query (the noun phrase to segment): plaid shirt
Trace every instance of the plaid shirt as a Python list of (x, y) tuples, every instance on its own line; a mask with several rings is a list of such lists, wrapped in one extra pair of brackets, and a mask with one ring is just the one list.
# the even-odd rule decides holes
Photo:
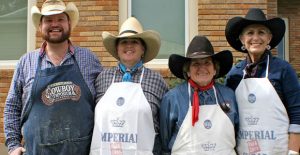
[[(167, 91), (168, 89), (167, 85), (164, 80), (160, 74), (151, 70), (147, 68), (144, 68), (144, 73), (141, 85), (146, 98), (150, 104), (150, 105), (152, 112), (155, 131), (158, 133), (159, 131), (159, 111), (161, 100), (163, 96)], [(121, 71), (119, 67), (114, 67), (110, 69), (106, 69), (100, 73), (96, 80), (95, 86), (96, 88), (96, 102), (98, 102), (105, 93), (108, 88), (112, 83), (113, 78), (114, 74), (115, 76), (114, 82), (121, 82), (124, 73)], [(134, 83), (139, 83), (142, 71), (142, 67), (132, 74), (132, 78)]]
[[(15, 148), (21, 146), (21, 141), (22, 137), (21, 132), (21, 118), (24, 114), (24, 110), (28, 105), (30, 99), (32, 86), (35, 76), (37, 68), (38, 62), (38, 57), (43, 57), (41, 64), (41, 69), (55, 67), (47, 56), (45, 52), (46, 43), (44, 43), (41, 48), (34, 51), (26, 54), (22, 56), (15, 70), (13, 78), (8, 95), (6, 101), (6, 105), (4, 111), (4, 127), (6, 139), (6, 144), (8, 147), (9, 151), (11, 151)], [(95, 80), (98, 75), (103, 69), (97, 57), (89, 50), (85, 48), (77, 47), (71, 45), (70, 42), (69, 51), (64, 58), (60, 65), (65, 65), (74, 64), (74, 59), (70, 56), (74, 55), (84, 79), (92, 94), (95, 98), (95, 89), (94, 84)]]

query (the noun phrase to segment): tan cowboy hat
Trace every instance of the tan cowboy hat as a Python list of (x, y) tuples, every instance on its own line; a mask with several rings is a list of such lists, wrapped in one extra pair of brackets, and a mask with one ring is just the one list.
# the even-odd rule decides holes
[(233, 57), (231, 51), (227, 50), (224, 50), (217, 53), (215, 53), (212, 45), (210, 41), (204, 36), (198, 35), (193, 38), (188, 47), (186, 56), (182, 56), (177, 54), (174, 54), (170, 55), (168, 64), (171, 72), (177, 77), (183, 79), (187, 78), (185, 77), (186, 73), (183, 69), (184, 65), (188, 62), (189, 62), (193, 59), (204, 58), (211, 57), (213, 60), (218, 61), (219, 65), (219, 70), (218, 74), (214, 77), (216, 79), (220, 77), (222, 77), (228, 73), (231, 68), (233, 64)]
[(116, 47), (117, 39), (124, 38), (138, 38), (142, 39), (145, 43), (146, 47), (145, 48), (145, 53), (143, 59), (142, 57), (143, 63), (144, 63), (148, 62), (155, 58), (157, 55), (159, 51), (161, 43), (160, 36), (158, 32), (151, 30), (143, 31), (143, 28), (139, 21), (135, 18), (134, 17), (130, 17), (123, 23), (120, 29), (118, 37), (108, 32), (103, 32), (102, 35), (103, 39), (103, 43), (108, 52), (114, 57), (119, 60)]
[(71, 22), (71, 26), (72, 30), (77, 24), (79, 19), (79, 14), (78, 10), (76, 6), (73, 2), (69, 2), (66, 6), (65, 3), (63, 1), (59, 0), (46, 0), (43, 4), (40, 12), (37, 6), (33, 6), (31, 9), (32, 20), (35, 27), (37, 30), (39, 27), (40, 21), (42, 16), (47, 16), (51, 15), (60, 14), (64, 12), (68, 15)]
[(286, 29), (284, 21), (280, 18), (276, 17), (278, 18), (267, 19), (266, 16), (262, 10), (258, 8), (250, 8), (245, 17), (246, 18), (240, 17), (234, 17), (230, 19), (227, 23), (225, 30), (225, 35), (228, 42), (232, 47), (238, 51), (245, 53), (249, 51), (241, 49), (242, 45), (242, 44), (239, 38), (239, 36), (244, 28), (252, 24), (260, 24), (265, 26), (270, 30), (272, 34), (272, 38), (270, 42), (271, 49), (275, 48), (280, 42), (282, 39), (285, 33), (285, 29)]

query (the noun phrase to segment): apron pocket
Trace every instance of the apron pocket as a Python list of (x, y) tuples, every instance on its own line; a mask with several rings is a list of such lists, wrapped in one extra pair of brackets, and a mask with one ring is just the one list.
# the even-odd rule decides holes
[(78, 138), (70, 139), (63, 140), (55, 143), (40, 144), (41, 152), (42, 155), (70, 155), (88, 155), (89, 153), (91, 141), (92, 134), (87, 136)]

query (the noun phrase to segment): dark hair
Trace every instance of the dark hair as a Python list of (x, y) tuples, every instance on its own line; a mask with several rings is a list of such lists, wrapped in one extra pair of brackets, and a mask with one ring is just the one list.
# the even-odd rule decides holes
[[(191, 58), (189, 62), (188, 60), (186, 63), (184, 63), (182, 71), (183, 69), (183, 76), (185, 80), (188, 80), (188, 77), (187, 72), (189, 71), (189, 67), (191, 63), (192, 59)], [(213, 61), (214, 68), (216, 71), (216, 76), (215, 74), (214, 79), (218, 76), (220, 68), (220, 64), (219, 61), (215, 60), (212, 56), (211, 59), (212, 57), (212, 63)]]
[[(146, 52), (147, 48), (145, 41), (141, 38), (130, 38), (133, 39), (138, 39), (141, 43), (145, 50), (144, 52)], [(118, 44), (121, 39), (126, 39), (130, 37), (124, 37), (122, 38), (117, 38), (116, 40), (116, 44), (114, 45), (118, 45)]]

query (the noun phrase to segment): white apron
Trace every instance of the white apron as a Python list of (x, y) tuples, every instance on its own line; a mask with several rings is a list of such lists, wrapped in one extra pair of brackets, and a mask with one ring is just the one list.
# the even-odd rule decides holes
[[(194, 128), (192, 125), (192, 110), (191, 101), (189, 101), (189, 109), (176, 138), (176, 139), (172, 148), (172, 155), (236, 155), (234, 150), (235, 144), (235, 138), (234, 127), (231, 121), (221, 108), (218, 103), (217, 96), (216, 98), (216, 105), (204, 105), (200, 106), (199, 118), (198, 122), (196, 122)], [(215, 87), (213, 87), (215, 96), (216, 96), (216, 92)], [(189, 84), (189, 97), (191, 93)]]
[(95, 125), (92, 140), (90, 155), (152, 155), (152, 152), (154, 144), (155, 134), (153, 121), (151, 108), (145, 96), (141, 87), (141, 82), (143, 77), (144, 69), (143, 67), (140, 83), (124, 82), (115, 83), (113, 78), (113, 82), (99, 102), (97, 104), (95, 110)]
[(241, 155), (286, 155), (288, 151), (288, 133), (289, 121), (287, 113), (285, 108), (281, 100), (272, 85), (268, 79), (269, 57), (268, 58), (266, 70), (266, 78), (250, 78), (244, 79), (245, 75), (245, 70), (244, 73), (243, 78), (235, 91), (237, 99), (239, 112), (239, 117), (240, 123), (238, 137), (237, 141), (238, 143), (238, 153)]

